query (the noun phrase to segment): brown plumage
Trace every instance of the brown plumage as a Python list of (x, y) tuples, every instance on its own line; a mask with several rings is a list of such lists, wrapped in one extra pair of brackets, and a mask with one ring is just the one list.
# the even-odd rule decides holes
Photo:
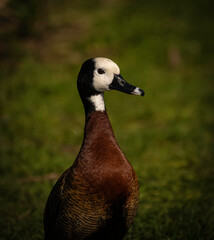
[[(112, 66), (104, 68), (106, 62), (111, 60), (100, 58), (87, 60), (83, 65), (78, 78), (78, 88), (85, 108), (86, 118), (83, 143), (79, 153), (72, 167), (65, 171), (53, 188), (47, 202), (44, 216), (45, 240), (122, 240), (132, 223), (137, 210), (139, 190), (138, 180), (135, 172), (117, 144), (113, 131), (104, 106), (104, 102), (100, 101), (100, 97), (93, 102), (89, 97), (102, 94), (99, 88), (94, 86), (94, 74), (100, 63), (106, 71), (113, 69), (115, 63), (111, 62)], [(129, 85), (131, 94), (143, 95), (143, 91), (139, 89), (138, 94), (135, 87)], [(88, 97), (85, 88), (85, 81), (91, 82), (90, 94)], [(82, 81), (85, 75), (93, 72), (91, 79)], [(112, 78), (111, 85), (105, 86), (114, 88), (115, 84)]]

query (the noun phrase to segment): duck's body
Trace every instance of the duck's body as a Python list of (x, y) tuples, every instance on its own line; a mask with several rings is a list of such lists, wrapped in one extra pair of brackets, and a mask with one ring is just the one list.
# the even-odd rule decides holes
[(68, 169), (58, 180), (51, 192), (46, 205), (45, 214), (45, 240), (122, 240), (132, 223), (137, 210), (139, 190), (137, 177), (132, 167), (122, 152), (118, 145), (105, 109), (103, 94), (99, 94), (87, 96), (79, 89), (85, 108), (86, 115), (86, 119), (83, 144), (73, 166)]

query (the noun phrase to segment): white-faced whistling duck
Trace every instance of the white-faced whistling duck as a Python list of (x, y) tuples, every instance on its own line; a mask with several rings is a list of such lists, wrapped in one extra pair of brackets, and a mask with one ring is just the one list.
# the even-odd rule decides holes
[(122, 152), (116, 140), (108, 117), (106, 111), (104, 100), (104, 92), (113, 89), (133, 95), (144, 95), (143, 90), (128, 83), (121, 77), (119, 67), (112, 60), (105, 58), (92, 58), (83, 63), (78, 78), (77, 84), (79, 93), (83, 103), (85, 111), (85, 122), (84, 137), (82, 145), (78, 155), (72, 166), (63, 173), (56, 183), (51, 192), (47, 201), (44, 216), (44, 220), (45, 240), (122, 240), (125, 236), (132, 223), (138, 207), (139, 188), (137, 175), (127, 159)]

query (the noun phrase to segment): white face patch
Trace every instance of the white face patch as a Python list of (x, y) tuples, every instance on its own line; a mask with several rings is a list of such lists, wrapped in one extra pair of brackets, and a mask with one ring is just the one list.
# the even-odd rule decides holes
[(90, 102), (93, 103), (94, 107), (95, 107), (95, 111), (105, 111), (105, 106), (104, 99), (102, 94), (97, 94), (99, 95), (94, 95), (90, 97), (89, 98)]
[[(114, 74), (120, 74), (120, 70), (117, 64), (115, 63), (111, 60), (107, 58), (103, 58), (99, 57), (94, 59), (95, 65), (94, 75), (93, 80), (93, 85), (96, 90), (100, 92), (103, 92), (109, 90), (109, 86), (112, 82), (114, 78)], [(99, 70), (102, 69), (103, 71)]]

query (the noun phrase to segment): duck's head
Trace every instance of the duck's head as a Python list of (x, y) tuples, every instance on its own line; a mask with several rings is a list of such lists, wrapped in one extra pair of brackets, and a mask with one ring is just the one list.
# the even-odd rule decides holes
[(88, 60), (84, 62), (79, 73), (78, 78), (77, 84), (79, 92), (86, 109), (86, 103), (88, 106), (88, 101), (94, 105), (95, 110), (105, 110), (105, 107), (103, 97), (103, 92), (114, 89), (122, 92), (134, 95), (139, 95), (144, 96), (144, 91), (141, 89), (130, 84), (126, 82), (120, 74), (120, 70), (117, 64), (111, 60), (107, 58), (98, 57), (94, 58)]

